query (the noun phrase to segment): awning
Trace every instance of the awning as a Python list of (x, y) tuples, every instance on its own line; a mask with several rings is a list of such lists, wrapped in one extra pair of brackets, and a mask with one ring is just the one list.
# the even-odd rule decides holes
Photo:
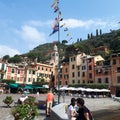
[(18, 84), (11, 83), (10, 85), (9, 83), (9, 87), (12, 88), (18, 88)]
[(27, 85), (23, 88), (26, 89), (34, 89), (30, 86)]

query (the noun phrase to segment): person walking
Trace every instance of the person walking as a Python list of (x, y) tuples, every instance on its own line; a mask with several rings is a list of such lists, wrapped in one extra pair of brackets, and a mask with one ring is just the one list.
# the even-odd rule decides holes
[(54, 100), (54, 96), (52, 92), (52, 90), (51, 90), (47, 93), (46, 98), (46, 116), (49, 117), (50, 115), (51, 109), (53, 105)]
[(67, 112), (68, 116), (68, 120), (75, 120), (77, 118), (75, 117), (77, 113), (75, 107), (76, 103), (76, 99), (75, 98), (71, 98), (71, 102), (69, 106), (68, 107), (68, 114)]
[(81, 98), (77, 98), (77, 105), (79, 108), (77, 112), (78, 114), (76, 120), (93, 120), (92, 114), (91, 113), (89, 109), (84, 105), (85, 103), (85, 101)]

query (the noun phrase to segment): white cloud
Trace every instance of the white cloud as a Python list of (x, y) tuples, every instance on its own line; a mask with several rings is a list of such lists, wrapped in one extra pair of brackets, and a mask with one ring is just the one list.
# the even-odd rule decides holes
[(119, 28), (119, 23), (118, 25), (117, 20), (107, 19), (96, 19), (82, 20), (74, 19), (70, 18), (72, 19), (67, 19), (62, 22), (63, 23), (61, 24), (66, 23), (66, 26), (72, 29), (78, 28), (89, 29), (94, 29), (99, 28), (104, 29)]
[(19, 55), (21, 53), (15, 49), (13, 49), (9, 47), (4, 45), (0, 45), (0, 57), (2, 57), (6, 55), (10, 55), (8, 56), (12, 57), (17, 54)]
[(22, 26), (22, 28), (20, 32), (21, 34), (23, 39), (33, 42), (41, 42), (45, 41), (45, 34), (41, 32), (40, 32), (34, 27), (32, 27), (27, 25), (23, 25), (25, 26)]
[(84, 28), (89, 29), (93, 27), (99, 26), (103, 27), (107, 25), (107, 22), (100, 20), (102, 19), (91, 20), (93, 19), (84, 21), (83, 20), (73, 19), (65, 19), (67, 20), (62, 21), (66, 23), (66, 27), (67, 26), (70, 28), (76, 28), (80, 27)]

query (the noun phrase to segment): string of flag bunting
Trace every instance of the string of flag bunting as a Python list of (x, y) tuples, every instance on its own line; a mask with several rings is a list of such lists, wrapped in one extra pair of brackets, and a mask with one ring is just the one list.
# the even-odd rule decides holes
[[(59, 7), (59, 0), (54, 0), (51, 5), (52, 8), (53, 8), (54, 13), (57, 13), (58, 16), (57, 17), (55, 17), (53, 25), (52, 25), (52, 32), (49, 34), (50, 37), (52, 35), (59, 31), (59, 28), (63, 28), (64, 29), (64, 31), (66, 33), (66, 37), (67, 37), (67, 42), (73, 39), (71, 36), (68, 27), (66, 27), (66, 23), (64, 22), (63, 17), (61, 17), (62, 16), (62, 14)], [(61, 21), (62, 21), (62, 22)], [(61, 22), (61, 23), (60, 22)], [(61, 24), (62, 23), (62, 24)], [(60, 26), (59, 26), (60, 25)]]

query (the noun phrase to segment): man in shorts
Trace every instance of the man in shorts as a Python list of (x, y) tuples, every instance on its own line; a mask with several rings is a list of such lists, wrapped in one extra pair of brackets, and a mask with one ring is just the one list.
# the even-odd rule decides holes
[(52, 94), (52, 90), (51, 90), (47, 93), (46, 98), (46, 115), (47, 117), (50, 116), (51, 109), (53, 105), (54, 97), (53, 92)]

